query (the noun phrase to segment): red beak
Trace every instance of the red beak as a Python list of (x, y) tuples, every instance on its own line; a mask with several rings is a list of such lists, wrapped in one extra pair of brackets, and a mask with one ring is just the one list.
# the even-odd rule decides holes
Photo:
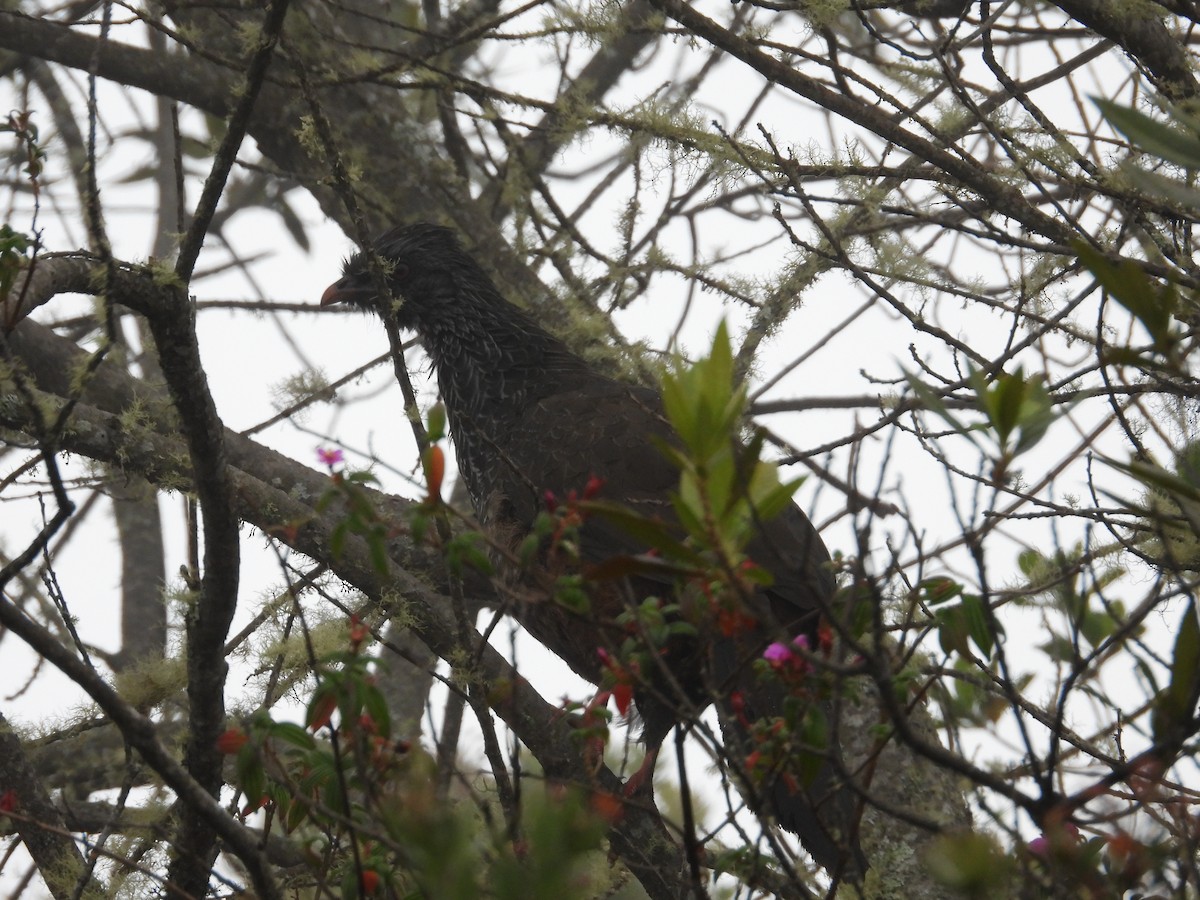
[(342, 302), (346, 299), (339, 287), (340, 281), (329, 286), (321, 296), (320, 303), (322, 307), (337, 303)]
[(345, 275), (325, 290), (321, 297), (320, 303), (322, 307), (340, 303), (345, 303), (369, 309), (377, 296), (377, 292), (363, 277), (354, 275)]

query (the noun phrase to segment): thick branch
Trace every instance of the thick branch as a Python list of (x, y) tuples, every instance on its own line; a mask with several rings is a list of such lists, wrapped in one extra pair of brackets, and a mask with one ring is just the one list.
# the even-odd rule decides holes
[[(0, 713), (0, 797), (12, 813), (16, 831), (55, 900), (65, 900), (74, 896), (77, 882), (84, 872), (85, 862), (68, 831), (62, 814), (53, 803), (25, 753), (21, 741), (11, 728), (4, 716)], [(102, 893), (95, 884), (86, 883), (80, 895), (89, 898), (101, 897)]]
[[(473, 666), (463, 667), (470, 676), (494, 689), (487, 692), (497, 713), (530, 749), (549, 779), (587, 787), (620, 797), (622, 784), (606, 766), (595, 774), (585, 765), (578, 738), (557, 707), (548, 704), (519, 673), (472, 628), (467, 636)], [(333, 573), (376, 600), (399, 593), (412, 608), (413, 632), (442, 659), (464, 659), (459, 627), (448, 614), (449, 600), (431, 588), (425, 579), (395, 564), (386, 578), (374, 570), (365, 542), (350, 540), (338, 560), (327, 560)], [(154, 481), (173, 483), (188, 472), (180, 463), (180, 442), (169, 437), (130, 429), (116, 417), (80, 403), (63, 443), (64, 449), (101, 461), (116, 461)], [(318, 516), (312, 507), (244, 472), (228, 470), (237, 516), (267, 532), (278, 534), (293, 549), (317, 559), (327, 559), (335, 519)], [(614, 848), (655, 899), (679, 897), (684, 862), (656, 810), (630, 805), (610, 835)], [(197, 786), (172, 758), (166, 769), (157, 742), (145, 751), (141, 732), (130, 742), (174, 790), (181, 774), (191, 787), (180, 797), (191, 805)], [(153, 729), (149, 720), (115, 714), (106, 703), (107, 695), (89, 682), (82, 684), (125, 733), (125, 727)], [(19, 429), (27, 424), (17, 410), (0, 410), (0, 424)], [(79, 667), (61, 660), (62, 654), (43, 654), (74, 679)], [(27, 630), (17, 632), (41, 653), (43, 645)], [(284, 523), (305, 523), (293, 531), (276, 527)]]
[(120, 729), (125, 739), (147, 762), (176, 794), (194, 816), (204, 819), (246, 866), (258, 892), (270, 900), (281, 897), (265, 859), (259, 850), (257, 837), (237, 823), (205, 789), (191, 777), (157, 738), (155, 723), (126, 703), (114, 689), (52, 634), (28, 617), (8, 600), (0, 597), (0, 623), (28, 645), (42, 658), (56, 667), (86, 692)]
[(1160, 18), (1166, 11), (1156, 5), (1135, 3), (1115, 3), (1110, 0), (1055, 0), (1055, 4), (1074, 19), (1121, 46), (1153, 75), (1160, 90), (1171, 100), (1182, 100), (1194, 97), (1200, 92), (1200, 84), (1193, 73), (1194, 62), (1183, 40), (1171, 33)]

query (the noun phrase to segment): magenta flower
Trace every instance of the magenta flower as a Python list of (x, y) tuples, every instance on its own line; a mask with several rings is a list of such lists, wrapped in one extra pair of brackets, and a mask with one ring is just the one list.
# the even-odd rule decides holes
[(791, 647), (780, 642), (772, 642), (763, 652), (762, 657), (774, 665), (785, 663), (791, 659), (794, 655)]
[[(769, 662), (772, 668), (778, 671), (783, 670), (800, 675), (806, 674), (809, 668), (808, 661), (802, 654), (810, 649), (810, 642), (808, 636), (803, 634), (795, 637), (790, 643), (776, 642), (771, 643), (763, 652), (762, 657)], [(797, 647), (802, 651), (797, 653)]]
[(1027, 848), (1028, 852), (1035, 856), (1046, 858), (1052, 854), (1061, 856), (1072, 854), (1083, 839), (1078, 827), (1073, 822), (1056, 822), (1050, 824), (1042, 834), (1028, 843)]
[(320, 448), (317, 451), (318, 458), (321, 463), (331, 469), (336, 465), (344, 462), (344, 454), (342, 450), (337, 448), (334, 449)]

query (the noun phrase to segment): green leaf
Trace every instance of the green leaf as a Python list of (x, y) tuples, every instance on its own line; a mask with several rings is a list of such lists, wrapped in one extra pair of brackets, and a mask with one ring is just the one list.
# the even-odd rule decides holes
[(660, 520), (647, 517), (621, 505), (606, 501), (593, 500), (580, 503), (578, 508), (590, 515), (595, 515), (614, 525), (626, 534), (643, 543), (647, 549), (653, 548), (669, 559), (695, 559), (695, 553), (686, 547), (676, 536), (678, 532), (676, 528), (669, 526)]
[(492, 574), (493, 568), (484, 536), (478, 532), (465, 532), (454, 537), (446, 546), (445, 557), (448, 569), (456, 575), (462, 572), (464, 566), (486, 575)]
[(595, 565), (584, 567), (583, 574), (588, 581), (618, 580), (634, 576), (642, 576), (662, 581), (669, 581), (674, 578), (686, 578), (695, 574), (696, 566), (673, 563), (659, 556), (641, 555), (621, 555), (606, 559)]
[(115, 183), (122, 184), (131, 184), (143, 181), (148, 180), (160, 171), (160, 166), (156, 164), (152, 165), (148, 164), (136, 168), (132, 171), (118, 179)]
[[(989, 387), (977, 388), (977, 394), (980, 404), (1000, 439), (999, 443), (1003, 449), (1007, 449), (1009, 438), (1017, 428), (1020, 410), (1024, 399), (1024, 389), (1025, 385), (1022, 371), (1019, 367), (1014, 375), (1002, 372), (997, 376)], [(981, 376), (977, 384), (982, 385)], [(972, 378), (973, 385), (978, 381)]]
[(691, 639), (695, 639), (699, 636), (697, 628), (691, 623), (684, 621), (675, 621), (667, 624), (667, 632), (672, 637), (677, 636)]
[(940, 644), (943, 650), (949, 654), (957, 653), (964, 656), (971, 656), (968, 639), (974, 643), (986, 658), (991, 658), (995, 647), (996, 636), (988, 620), (984, 606), (984, 600), (978, 595), (962, 593), (962, 603), (936, 610), (935, 616)]
[(1018, 423), (1020, 434), (1014, 453), (1019, 454), (1035, 446), (1044, 437), (1050, 426), (1060, 414), (1055, 412), (1053, 401), (1045, 386), (1044, 375), (1038, 373), (1025, 381), (1022, 401), (1018, 415)]
[(686, 469), (681, 475), (679, 490), (672, 495), (673, 505), (683, 527), (687, 533), (697, 536), (706, 535), (708, 531), (706, 524), (707, 517), (703, 491), (696, 474)]
[(444, 404), (440, 402), (430, 408), (427, 415), (426, 429), (428, 441), (434, 443), (443, 440), (446, 434), (446, 410)]
[[(1015, 456), (1035, 446), (1042, 438), (1056, 417), (1052, 399), (1044, 386), (1044, 377), (1041, 373), (1026, 377), (1020, 366), (1013, 374), (1001, 372), (988, 384), (981, 371), (973, 370), (969, 373), (969, 381), (976, 395), (976, 401), (997, 436), (997, 442), (1002, 453)], [(1015, 445), (1009, 446), (1014, 433), (1018, 435)]]
[(298, 796), (288, 796), (277, 801), (283, 816), (285, 832), (290, 833), (295, 832), (309, 815), (309, 805), (305, 798)]
[(1082, 262), (1112, 297), (1138, 319), (1154, 341), (1157, 349), (1164, 351), (1173, 346), (1174, 338), (1170, 326), (1172, 316), (1178, 304), (1178, 295), (1173, 285), (1164, 285), (1147, 274), (1135, 261), (1123, 258), (1113, 261), (1083, 241), (1075, 241), (1074, 246)]
[(969, 636), (969, 631), (965, 609), (961, 604), (937, 610), (935, 617), (937, 627), (939, 643), (943, 651), (949, 655), (959, 654), (965, 656), (970, 655), (968, 640)]
[(1186, 168), (1200, 168), (1200, 138), (1195, 134), (1184, 131), (1177, 127), (1159, 121), (1135, 109), (1117, 104), (1102, 98), (1092, 97), (1093, 101), (1110, 124), (1127, 137), (1143, 151)]
[(516, 551), (516, 557), (522, 567), (527, 567), (533, 563), (539, 550), (541, 543), (541, 538), (535, 533), (531, 533), (525, 537), (519, 545)]
[(269, 205), (281, 218), (284, 226), (298, 247), (307, 253), (310, 248), (310, 243), (303, 223), (292, 207), (284, 194), (280, 192), (273, 196)]
[(709, 355), (689, 366), (679, 362), (662, 377), (661, 391), (666, 415), (691, 455), (697, 462), (703, 463), (720, 450), (737, 428), (739, 418), (745, 406), (745, 389), (733, 385), (733, 357), (727, 329), (723, 321), (717, 328)]
[(1200, 700), (1200, 623), (1194, 598), (1189, 600), (1178, 629), (1171, 662), (1171, 673), (1169, 685), (1157, 698), (1152, 723), (1155, 741), (1178, 739), (1180, 730), (1189, 725)]
[[(733, 524), (732, 519), (739, 501), (742, 497), (741, 486), (738, 482), (734, 455), (728, 447), (711, 457), (702, 473), (703, 488), (698, 482), (695, 486), (698, 492), (702, 491), (707, 495), (708, 503), (714, 517), (724, 524)], [(698, 500), (698, 504), (693, 510), (700, 519), (704, 518), (703, 503)]]
[(665, 414), (685, 444), (690, 446), (689, 436), (694, 427), (690, 407), (686, 400), (686, 395), (683, 383), (683, 376), (675, 373), (664, 374), (661, 383), (661, 395)]
[(368, 682), (363, 685), (362, 703), (364, 709), (371, 718), (375, 724), (378, 734), (386, 738), (391, 735), (391, 726), (389, 709), (385, 697), (379, 688)]
[(985, 658), (991, 658), (994, 649), (996, 637), (988, 620), (985, 608), (985, 601), (979, 595), (969, 594), (963, 594), (963, 607), (968, 631), (972, 640), (984, 655)]
[(249, 801), (256, 801), (263, 796), (266, 791), (267, 779), (262, 759), (257, 747), (252, 743), (248, 743), (239, 750), (235, 760), (235, 770), (237, 774), (237, 783)]
[(13, 229), (7, 223), (0, 226), (0, 301), (5, 301), (16, 279), (17, 274), (27, 263), (27, 253), (30, 243), (26, 235)]
[(1072, 641), (1060, 635), (1052, 634), (1049, 640), (1039, 645), (1039, 649), (1053, 662), (1068, 664), (1074, 663), (1078, 659), (1077, 649)]
[(936, 839), (925, 854), (925, 863), (930, 873), (937, 881), (968, 896), (1006, 896), (1004, 886), (1008, 879), (1012, 868), (1012, 858), (1000, 848), (991, 836), (972, 832), (946, 835)]
[(1079, 624), (1080, 631), (1092, 647), (1097, 647), (1114, 634), (1121, 623), (1106, 612), (1088, 609), (1081, 618)]
[(812, 786), (827, 762), (829, 742), (829, 723), (820, 705), (810, 705), (806, 711), (800, 729), (800, 736), (806, 749), (798, 753), (799, 773), (805, 786)]
[(1200, 487), (1160, 466), (1138, 462), (1125, 463), (1105, 457), (1100, 457), (1109, 465), (1131, 475), (1148, 486), (1156, 489), (1178, 500), (1185, 500), (1200, 504)]
[(797, 490), (804, 482), (804, 477), (799, 477), (782, 483), (778, 477), (778, 469), (774, 464), (760, 463), (756, 470), (752, 480), (749, 493), (757, 518), (761, 521), (769, 520), (779, 515), (790, 506)]
[(372, 531), (367, 538), (370, 561), (373, 569), (379, 574), (385, 576), (389, 573), (390, 565), (386, 542), (382, 534), (376, 531)]
[(1165, 368), (1146, 355), (1126, 346), (1119, 346), (1105, 345), (1099, 355), (1103, 365), (1110, 367), (1131, 366), (1131, 367), (1147, 369), (1152, 371)]
[(268, 733), (271, 737), (291, 746), (304, 750), (312, 749), (316, 745), (314, 739), (306, 729), (294, 723), (286, 722), (272, 722), (268, 728)]
[(1200, 210), (1200, 191), (1178, 180), (1164, 176), (1156, 172), (1147, 171), (1127, 162), (1120, 167), (1122, 171), (1134, 185), (1147, 195), (1176, 204), (1189, 211)]
[(423, 511), (421, 505), (414, 504), (411, 508), (412, 511), (409, 524), (412, 539), (414, 544), (420, 545), (424, 540), (431, 522), (431, 517)]
[(350, 531), (350, 527), (348, 522), (344, 520), (339, 522), (334, 528), (330, 537), (330, 552), (334, 559), (340, 559), (343, 553)]
[(935, 576), (924, 580), (917, 585), (918, 591), (925, 604), (931, 607), (939, 605), (961, 595), (964, 589), (961, 584), (946, 576)]

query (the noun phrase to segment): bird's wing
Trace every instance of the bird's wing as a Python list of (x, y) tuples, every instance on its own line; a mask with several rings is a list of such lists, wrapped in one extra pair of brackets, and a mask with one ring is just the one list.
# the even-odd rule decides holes
[[(550, 491), (561, 503), (572, 490), (580, 496), (591, 478), (602, 480), (596, 499), (619, 504), (651, 518), (660, 518), (673, 525), (675, 521), (669, 495), (678, 486), (678, 471), (656, 445), (656, 440), (671, 442), (673, 432), (663, 416), (656, 392), (595, 377), (582, 384), (566, 383), (552, 393), (531, 402), (496, 435), (501, 455), (508, 460), (507, 473), (501, 483), (515, 523), (527, 529), (545, 507), (545, 493)], [(644, 553), (648, 548), (611, 523), (594, 518), (587, 523), (582, 536), (584, 557), (593, 563), (616, 555)]]
[[(661, 444), (678, 444), (656, 391), (592, 376), (579, 385), (568, 379), (559, 389), (530, 403), (521, 415), (500, 432), (500, 449), (510, 464), (502, 486), (515, 527), (524, 534), (545, 506), (545, 491), (553, 492), (561, 501), (571, 490), (581, 493), (592, 476), (604, 480), (596, 499), (619, 504), (650, 518), (659, 518), (672, 529), (680, 527), (669, 497), (679, 484), (679, 471), (660, 449)], [(833, 593), (833, 578), (826, 565), (830, 557), (815, 528), (799, 508), (791, 503), (779, 516), (762, 524), (759, 536), (751, 542), (747, 554), (773, 577), (774, 583), (766, 592), (778, 622), (786, 626), (822, 607)], [(586, 561), (599, 562), (620, 555), (637, 555), (650, 548), (615, 523), (593, 516), (583, 528), (581, 550)]]

